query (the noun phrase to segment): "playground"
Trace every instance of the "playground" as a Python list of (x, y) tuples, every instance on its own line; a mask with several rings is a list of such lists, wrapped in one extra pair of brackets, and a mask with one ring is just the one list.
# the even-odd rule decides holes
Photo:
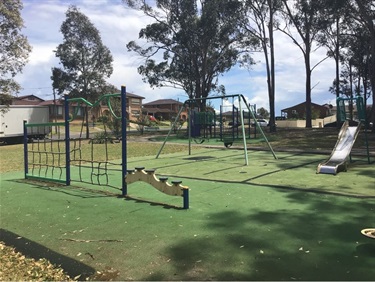
[(268, 151), (249, 151), (250, 166), (243, 166), (243, 152), (233, 149), (218, 149), (194, 148), (193, 154), (188, 156), (185, 151), (162, 155), (156, 160), (154, 155), (129, 158), (128, 167), (143, 166), (156, 169), (157, 175), (182, 180), (190, 189), (190, 210), (181, 209), (181, 198), (164, 195), (143, 181), (128, 186), (128, 194), (138, 199), (120, 198), (118, 190), (79, 183), (70, 186), (23, 180), (23, 172), (10, 172), (1, 174), (1, 239), (27, 256), (48, 258), (52, 263), (62, 266), (71, 277), (79, 275), (99, 280), (270, 280), (371, 280), (375, 274), (373, 263), (375, 252), (374, 240), (361, 235), (361, 230), (374, 225), (375, 198), (373, 165), (359, 159), (351, 165), (349, 170), (336, 176), (315, 174), (316, 167), (323, 155), (279, 152), (277, 161)]
[[(360, 232), (375, 226), (375, 179), (372, 146), (368, 154), (363, 148), (353, 147), (365, 154), (353, 154), (348, 169), (337, 174), (316, 174), (318, 164), (328, 158), (335, 141), (314, 152), (307, 149), (315, 142), (306, 138), (294, 143), (293, 150), (277, 150), (272, 139), (260, 134), (266, 140), (247, 144), (246, 157), (240, 141), (229, 148), (222, 144), (194, 144), (148, 141), (140, 143), (136, 136), (125, 142), (102, 144), (53, 141), (49, 142), (25, 144), (27, 151), (19, 145), (0, 147), (1, 157), (8, 155), (22, 164), (23, 153), (28, 161), (24, 170), (17, 166), (12, 170), (5, 166), (0, 179), (1, 215), (0, 240), (28, 257), (45, 258), (63, 269), (70, 277), (82, 280), (283, 280), (374, 280), (375, 239)], [(120, 157), (125, 145), (126, 161)], [(172, 194), (183, 189), (189, 190), (189, 194), (181, 193)], [(100, 150), (101, 155), (97, 158), (94, 149)], [(70, 159), (64, 158), (66, 150)]]

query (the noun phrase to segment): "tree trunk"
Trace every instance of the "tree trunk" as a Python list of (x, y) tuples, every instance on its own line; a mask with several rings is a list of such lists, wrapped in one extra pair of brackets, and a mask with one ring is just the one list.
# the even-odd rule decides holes
[(312, 128), (312, 120), (311, 101), (311, 77), (310, 58), (310, 47), (306, 45), (305, 63), (306, 69), (306, 107), (305, 111), (306, 115), (306, 128)]
[(270, 84), (269, 89), (269, 97), (270, 115), (270, 119), (269, 123), (270, 127), (270, 132), (276, 132), (275, 113), (275, 67), (274, 46), (273, 25), (274, 8), (272, 4), (272, 0), (269, 3), (270, 17), (269, 21), (270, 20), (268, 28), (269, 30), (269, 38), (271, 62), (270, 78), (271, 82), (267, 82)]
[(340, 35), (339, 24), (339, 17), (337, 17), (336, 20), (336, 37), (337, 43), (336, 41), (335, 55), (336, 73), (336, 98), (339, 98), (340, 94), (340, 82), (339, 84), (340, 78), (340, 74), (339, 65), (340, 57), (339, 59), (340, 53), (340, 46), (339, 39)]
[(373, 30), (373, 35), (371, 38), (371, 51), (370, 70), (370, 79), (372, 90), (372, 104), (371, 115), (372, 129), (372, 133), (375, 133), (375, 34), (375, 30)]

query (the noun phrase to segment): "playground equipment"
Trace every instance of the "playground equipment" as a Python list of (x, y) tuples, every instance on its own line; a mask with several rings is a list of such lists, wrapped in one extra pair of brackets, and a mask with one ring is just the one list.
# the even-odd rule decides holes
[[(257, 121), (255, 114), (252, 109), (247, 103), (245, 97), (241, 94), (235, 94), (233, 95), (226, 95), (218, 97), (211, 97), (203, 98), (189, 99), (184, 102), (184, 106), (180, 110), (174, 122), (174, 126), (178, 122), (178, 118), (180, 115), (183, 108), (196, 103), (197, 101), (200, 102), (208, 100), (216, 99), (231, 98), (237, 98), (239, 102), (239, 106), (238, 111), (240, 113), (240, 117), (241, 133), (243, 144), (244, 149), (245, 165), (249, 165), (248, 158), (246, 136), (244, 124), (244, 115), (240, 104), (244, 103), (254, 121), (256, 126), (263, 137), (267, 144), (269, 149), (273, 155), (275, 159), (278, 159), (270, 144), (261, 127)], [(158, 158), (166, 143), (172, 131), (173, 125), (167, 135), (162, 145), (157, 154), (156, 159)], [(192, 126), (189, 126), (188, 130), (189, 150), (189, 155), (191, 155)], [(228, 145), (234, 140), (232, 139), (230, 140), (224, 140), (224, 144), (226, 141)], [(189, 110), (189, 116), (192, 114)]]
[[(231, 106), (220, 105), (220, 140), (224, 142), (224, 146), (228, 148), (232, 146), (234, 142), (241, 139), (240, 127), (244, 127), (247, 138), (251, 138), (251, 132), (252, 130), (254, 138), (256, 138), (256, 125), (251, 131), (251, 117), (250, 113), (242, 109), (242, 114), (244, 122), (242, 124), (240, 115), (239, 108), (234, 105), (233, 100)], [(225, 120), (225, 114), (228, 118), (228, 113), (229, 113), (231, 121), (226, 123), (222, 122)], [(248, 105), (252, 112), (254, 112), (255, 106), (253, 105)], [(229, 108), (229, 112), (224, 110)]]
[[(338, 122), (344, 122), (339, 133), (337, 142), (330, 156), (327, 161), (320, 163), (317, 168), (317, 173), (330, 174), (336, 175), (338, 172), (347, 170), (347, 162), (349, 157), (351, 159), (350, 153), (359, 133), (363, 123), (365, 123), (365, 111), (363, 103), (363, 98), (359, 96), (355, 98), (357, 107), (358, 117), (359, 121), (357, 126), (350, 126), (350, 122), (347, 118), (345, 107), (345, 101), (351, 101), (354, 99), (346, 98), (337, 98)], [(365, 130), (365, 139), (367, 151), (368, 162), (370, 163), (370, 158), (367, 137)]]
[(196, 143), (201, 144), (207, 139), (211, 138), (213, 133), (212, 130), (215, 130), (215, 113), (209, 111), (205, 112), (192, 111), (190, 114), (190, 119), (189, 119), (191, 127), (192, 128), (191, 135)]
[(375, 239), (375, 228), (365, 228), (367, 229), (362, 229), (361, 232), (361, 234), (369, 238), (374, 239)]
[[(127, 134), (126, 127), (127, 123), (126, 114), (126, 88), (122, 85), (120, 94), (106, 94), (93, 104), (82, 98), (72, 98), (64, 97), (65, 115), (65, 121), (57, 123), (41, 123), (35, 124), (24, 122), (24, 170), (25, 179), (32, 179), (62, 183), (69, 186), (72, 180), (102, 186), (107, 186), (121, 190), (122, 196), (129, 197), (127, 189), (127, 185), (138, 181), (143, 181), (148, 183), (155, 188), (169, 195), (182, 196), (184, 200), (183, 207), (187, 209), (189, 206), (188, 187), (180, 185), (182, 182), (174, 181), (171, 186), (162, 178), (159, 182), (155, 176), (149, 177), (140, 176), (144, 172), (136, 173), (127, 170)], [(111, 162), (108, 157), (108, 144), (114, 141), (109, 137), (103, 137), (104, 144), (95, 144), (91, 138), (89, 144), (91, 159), (82, 159), (82, 152), (87, 146), (83, 147), (83, 140), (82, 135), (83, 121), (82, 125), (80, 137), (71, 136), (70, 125), (76, 116), (78, 111), (83, 106), (92, 108), (96, 106), (100, 106), (103, 99), (108, 107), (113, 118), (121, 120), (121, 163), (117, 162)], [(33, 139), (31, 143), (28, 142), (33, 133), (33, 129), (43, 127), (49, 128), (50, 135), (48, 139)], [(112, 98), (121, 98), (121, 115), (116, 115), (113, 109), (111, 101)], [(93, 150), (98, 146), (104, 146), (104, 157), (97, 157)], [(121, 178), (121, 188), (112, 185), (110, 177), (117, 177), (112, 181), (117, 182)], [(69, 106), (74, 103), (76, 109), (71, 119), (69, 119), (70, 113)], [(88, 172), (89, 176), (89, 180), (85, 179), (83, 171)], [(72, 167), (76, 168), (72, 176)]]
[(137, 181), (142, 181), (148, 183), (154, 187), (158, 190), (168, 195), (175, 196), (183, 196), (183, 208), (188, 210), (189, 206), (189, 187), (181, 185), (182, 181), (172, 181), (172, 185), (167, 182), (168, 178), (164, 177), (159, 177), (159, 179), (156, 177), (154, 169), (145, 170), (144, 167), (136, 167), (135, 170), (128, 170), (125, 179), (127, 184), (133, 183)]

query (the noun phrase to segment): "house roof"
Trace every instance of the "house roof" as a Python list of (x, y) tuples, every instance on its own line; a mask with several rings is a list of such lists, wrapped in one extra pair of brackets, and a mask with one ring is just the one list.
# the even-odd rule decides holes
[(16, 96), (12, 97), (12, 105), (38, 105), (39, 103), (44, 101), (43, 99), (35, 95), (31, 94), (32, 95), (27, 95), (15, 97)]
[(39, 105), (41, 101), (39, 100), (36, 101), (26, 100), (13, 99), (12, 101), (12, 105)]
[[(47, 105), (54, 105), (54, 100), (48, 100), (44, 101), (40, 103), (38, 104), (40, 105), (44, 105), (42, 106)], [(63, 101), (58, 99), (56, 99), (56, 105), (63, 105)]]
[(33, 94), (29, 94), (31, 95), (26, 95), (15, 97), (14, 98), (14, 99), (23, 100), (34, 100), (36, 99), (40, 101), (44, 101), (45, 100)]
[[(306, 104), (306, 102), (301, 102), (303, 103), (300, 103), (296, 105), (292, 106), (288, 108), (282, 109), (281, 112), (285, 112), (292, 109), (302, 106)], [(323, 105), (314, 104), (316, 103), (311, 103), (312, 106), (316, 107), (320, 107), (327, 108), (327, 106), (325, 105), (321, 106)]]
[(143, 106), (148, 106), (165, 105), (172, 105), (176, 104), (179, 105), (183, 105), (183, 103), (175, 100), (173, 99), (158, 99), (160, 100), (156, 100), (148, 103), (143, 104)]
[(128, 97), (135, 98), (144, 99), (146, 98), (132, 93), (127, 92), (126, 95)]

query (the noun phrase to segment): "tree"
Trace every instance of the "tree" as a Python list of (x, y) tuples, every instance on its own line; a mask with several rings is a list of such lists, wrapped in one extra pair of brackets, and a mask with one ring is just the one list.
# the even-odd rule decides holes
[(257, 116), (264, 118), (269, 118), (270, 114), (269, 113), (265, 108), (261, 107), (262, 108), (257, 109)]
[[(270, 132), (276, 132), (275, 115), (275, 67), (274, 44), (274, 37), (275, 17), (276, 13), (281, 7), (281, 0), (247, 0), (246, 4), (249, 9), (247, 19), (249, 20), (245, 27), (247, 31), (258, 39), (261, 45), (265, 58), (267, 77), (268, 94), (270, 111)], [(255, 28), (252, 26), (255, 25)]]
[[(328, 24), (326, 29), (323, 29), (321, 34), (317, 39), (320, 44), (324, 46), (328, 49), (327, 55), (334, 58), (335, 62), (336, 72), (335, 81), (340, 81), (340, 52), (343, 48), (342, 44), (343, 30), (343, 26), (346, 27), (343, 23), (346, 17), (348, 17), (348, 12), (345, 1), (339, 0), (328, 0), (322, 4), (326, 6), (321, 8), (328, 10), (327, 16), (330, 20), (330, 24)], [(334, 83), (335, 89), (336, 98), (338, 98), (340, 94), (340, 87), (338, 83)]]
[(31, 47), (28, 42), (27, 37), (21, 34), (21, 29), (24, 27), (20, 12), (23, 7), (21, 0), (8, 0), (0, 2), (0, 104), (8, 106), (11, 105), (12, 95), (18, 93), (20, 86), (14, 79), (17, 73), (20, 73), (27, 62), (28, 56), (31, 51)]
[[(358, 25), (362, 28), (362, 33), (368, 33), (368, 43), (369, 51), (366, 57), (366, 64), (368, 67), (366, 71), (370, 81), (371, 86), (372, 98), (371, 121), (374, 125), (375, 123), (375, 63), (375, 4), (373, 0), (346, 0), (347, 6), (351, 13), (350, 19), (354, 26)], [(375, 126), (373, 126), (372, 132), (375, 133)]]
[(369, 80), (370, 79), (369, 75), (370, 71), (369, 61), (371, 49), (370, 48), (370, 37), (367, 31), (360, 26), (356, 25), (351, 27), (351, 34), (345, 35), (345, 43), (346, 51), (341, 54), (343, 59), (342, 60), (346, 68), (347, 77), (350, 82), (350, 94), (351, 92), (350, 98), (353, 98), (354, 94), (361, 95), (364, 99), (365, 106), (366, 108), (367, 100), (371, 92)]
[[(296, 0), (292, 1), (282, 0), (285, 8), (283, 14), (286, 21), (286, 26), (278, 29), (292, 39), (293, 43), (296, 44), (303, 54), (305, 65), (305, 71), (306, 81), (305, 85), (306, 97), (306, 127), (311, 129), (312, 125), (311, 92), (312, 88), (311, 83), (311, 76), (313, 71), (320, 63), (326, 59), (326, 57), (313, 66), (311, 66), (311, 59), (310, 59), (317, 36), (324, 30), (325, 30), (330, 23), (329, 19), (325, 13), (325, 9), (322, 9), (325, 0)], [(296, 39), (294, 32), (290, 29), (292, 25), (295, 28), (298, 35), (301, 38), (302, 42)]]
[[(247, 54), (256, 43), (256, 38), (248, 37), (240, 24), (244, 6), (241, 0), (228, 1), (224, 0), (197, 1), (187, 0), (156, 0), (156, 7), (149, 6), (146, 0), (123, 0), (129, 7), (139, 10), (149, 17), (153, 19), (152, 23), (141, 29), (139, 38), (147, 41), (146, 47), (142, 47), (139, 43), (132, 41), (127, 44), (128, 50), (138, 53), (145, 61), (143, 65), (139, 66), (138, 72), (144, 77), (144, 81), (149, 83), (151, 87), (171, 87), (184, 89), (189, 98), (206, 98), (214, 91), (224, 91), (224, 87), (218, 86), (218, 77), (227, 71), (238, 62), (242, 54)], [(252, 63), (250, 56), (242, 56), (248, 62)], [(201, 110), (205, 109), (205, 100), (200, 105)]]
[[(53, 89), (57, 90), (59, 95), (65, 94), (69, 94), (69, 97), (81, 97), (90, 102), (94, 102), (105, 89), (106, 85), (105, 78), (109, 78), (113, 71), (113, 65), (112, 67), (113, 58), (108, 48), (103, 45), (99, 32), (86, 15), (80, 12), (75, 6), (70, 6), (66, 13), (66, 20), (62, 23), (60, 31), (63, 35), (63, 43), (59, 44), (55, 53), (56, 57), (60, 58), (60, 63), (64, 68), (53, 68), (51, 77)], [(85, 110), (86, 124), (86, 138), (89, 138), (88, 114), (86, 106)]]

